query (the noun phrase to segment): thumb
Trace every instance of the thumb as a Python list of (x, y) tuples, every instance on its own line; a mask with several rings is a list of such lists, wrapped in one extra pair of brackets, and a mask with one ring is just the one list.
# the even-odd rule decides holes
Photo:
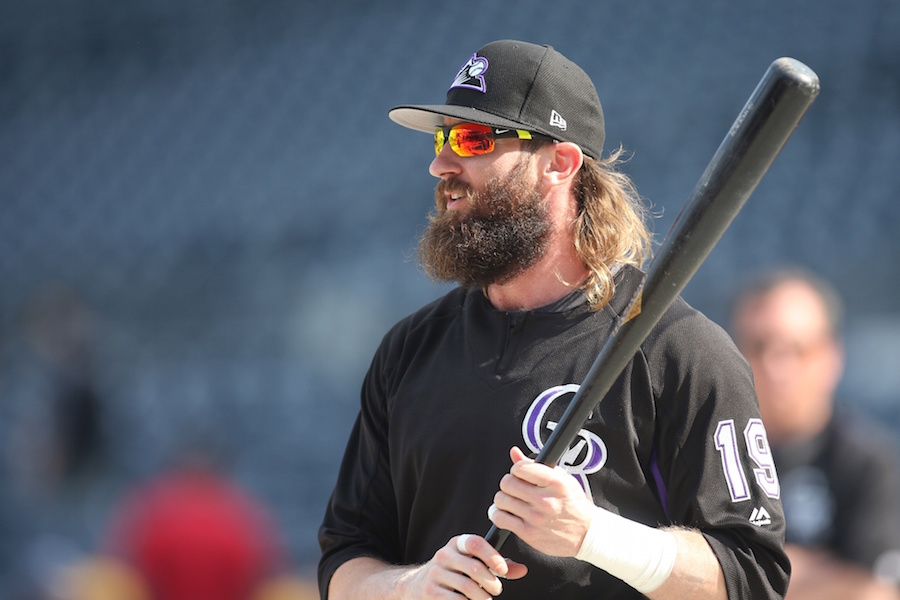
[(510, 458), (514, 464), (521, 461), (526, 460), (533, 462), (519, 447), (513, 446), (510, 451)]
[(509, 580), (521, 579), (527, 574), (528, 568), (523, 564), (507, 559), (508, 571), (505, 578)]

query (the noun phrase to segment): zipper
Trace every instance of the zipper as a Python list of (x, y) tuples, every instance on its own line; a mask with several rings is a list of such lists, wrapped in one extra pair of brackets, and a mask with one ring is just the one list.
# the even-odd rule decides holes
[(529, 311), (509, 312), (506, 317), (508, 324), (505, 343), (502, 352), (497, 368), (498, 374), (506, 372), (512, 365), (516, 359), (518, 352), (518, 346), (521, 335), (531, 314)]

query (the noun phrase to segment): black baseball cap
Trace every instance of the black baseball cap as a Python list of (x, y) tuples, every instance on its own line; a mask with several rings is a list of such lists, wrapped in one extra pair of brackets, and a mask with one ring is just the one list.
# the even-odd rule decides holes
[(471, 55), (458, 71), (447, 93), (445, 105), (402, 105), (390, 109), (389, 118), (401, 125), (415, 130), (431, 133), (442, 124), (445, 116), (500, 128), (525, 129), (579, 145), (584, 153), (595, 159), (600, 159), (605, 136), (603, 111), (594, 85), (589, 76), (578, 66), (550, 46), (511, 40), (502, 40), (489, 43)]

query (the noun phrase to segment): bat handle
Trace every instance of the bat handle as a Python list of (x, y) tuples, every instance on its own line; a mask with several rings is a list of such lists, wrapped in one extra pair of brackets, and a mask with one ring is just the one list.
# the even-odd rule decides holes
[(492, 525), (485, 538), (495, 549), (499, 551), (510, 535), (509, 531), (497, 528), (496, 525)]

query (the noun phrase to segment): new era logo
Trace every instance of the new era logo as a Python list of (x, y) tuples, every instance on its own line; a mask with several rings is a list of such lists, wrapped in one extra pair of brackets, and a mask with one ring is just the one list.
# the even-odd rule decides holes
[(753, 509), (749, 520), (751, 524), (758, 526), (762, 526), (771, 524), (771, 517), (765, 508), (761, 507)]
[(549, 124), (551, 126), (556, 127), (565, 132), (567, 128), (567, 123), (565, 119), (556, 111), (552, 109)]

